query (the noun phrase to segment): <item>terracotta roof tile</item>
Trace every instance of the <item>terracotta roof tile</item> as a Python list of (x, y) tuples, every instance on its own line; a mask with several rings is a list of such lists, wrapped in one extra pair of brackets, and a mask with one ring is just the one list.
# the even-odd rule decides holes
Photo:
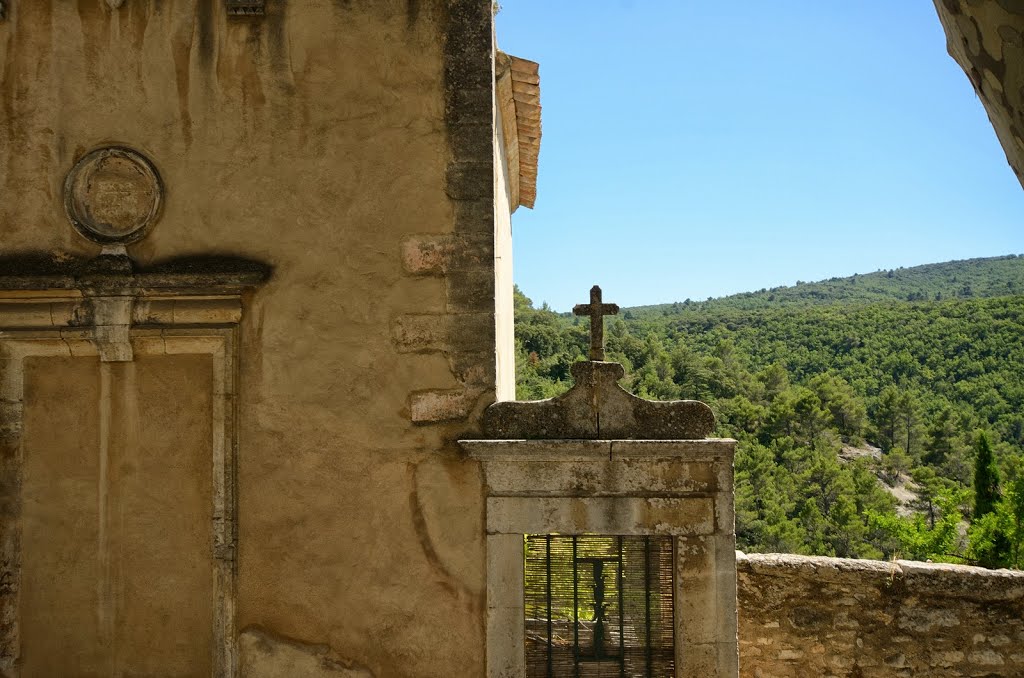
[(496, 85), (498, 104), (503, 112), (503, 127), (513, 203), (513, 209), (519, 205), (533, 208), (536, 195), (536, 184), (541, 136), (541, 113), (538, 63), (499, 52), (496, 59)]

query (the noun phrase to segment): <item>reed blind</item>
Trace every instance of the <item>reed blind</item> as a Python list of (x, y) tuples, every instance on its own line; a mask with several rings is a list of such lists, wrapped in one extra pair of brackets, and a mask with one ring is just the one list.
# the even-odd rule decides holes
[(528, 678), (670, 678), (674, 677), (673, 553), (671, 536), (593, 536), (527, 535), (525, 557), (525, 653)]

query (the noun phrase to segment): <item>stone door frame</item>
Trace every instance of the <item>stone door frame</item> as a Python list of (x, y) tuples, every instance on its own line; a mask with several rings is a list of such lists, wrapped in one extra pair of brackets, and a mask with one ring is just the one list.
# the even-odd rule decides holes
[(460, 446), (482, 465), (486, 489), (487, 620), (487, 678), (521, 678), (525, 677), (524, 534), (672, 535), (674, 556), (675, 674), (677, 678), (736, 677), (738, 673), (735, 548), (733, 500), (733, 455), (736, 441), (707, 439), (691, 441), (599, 440), (488, 440), (460, 441)]
[[(0, 448), (5, 452), (0, 459), (7, 510), (0, 517), (0, 672), (6, 676), (18, 676), (20, 651), (20, 571), (21, 437), (24, 393), (23, 360), (29, 357), (61, 357), (98, 356), (102, 362), (131, 360), (134, 355), (158, 355), (191, 354), (211, 356), (213, 361), (212, 428), (212, 517), (211, 540), (213, 564), (213, 678), (235, 678), (237, 671), (237, 640), (235, 631), (237, 514), (236, 501), (238, 326), (241, 316), (240, 296), (118, 297), (112, 300), (91, 299), (69, 292), (32, 291), (0, 296)], [(127, 308), (124, 324), (71, 326), (87, 306), (94, 319), (112, 315), (96, 310), (104, 304)]]

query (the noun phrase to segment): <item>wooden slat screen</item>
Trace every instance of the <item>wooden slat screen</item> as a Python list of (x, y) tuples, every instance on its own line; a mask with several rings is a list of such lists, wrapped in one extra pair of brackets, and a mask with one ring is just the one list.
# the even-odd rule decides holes
[(650, 536), (595, 536), (527, 535), (525, 557), (525, 608), (527, 678), (671, 678), (674, 674), (672, 571), (673, 561), (672, 537)]

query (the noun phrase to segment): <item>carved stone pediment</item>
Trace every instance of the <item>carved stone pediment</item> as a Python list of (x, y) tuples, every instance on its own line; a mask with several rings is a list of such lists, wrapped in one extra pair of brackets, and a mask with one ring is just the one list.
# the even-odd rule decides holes
[(618, 381), (624, 377), (624, 368), (618, 363), (595, 361), (581, 361), (571, 367), (575, 384), (568, 392), (554, 398), (538, 401), (506, 401), (494, 403), (484, 413), (484, 431), (490, 437), (500, 439), (704, 439), (714, 429), (715, 419), (711, 408), (703, 402), (687, 400), (673, 401), (650, 401), (634, 396), (620, 387)]

